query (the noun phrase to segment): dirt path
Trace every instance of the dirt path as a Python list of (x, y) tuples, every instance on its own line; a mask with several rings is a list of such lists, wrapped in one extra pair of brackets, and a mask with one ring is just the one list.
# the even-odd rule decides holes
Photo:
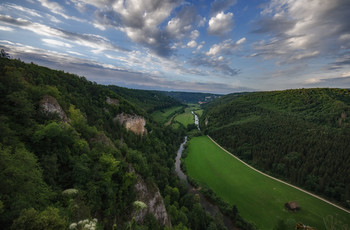
[(175, 117), (177, 115), (173, 115), (169, 120), (169, 121), (165, 123), (165, 127), (166, 126), (170, 125), (172, 121)]
[(344, 208), (329, 201), (321, 197), (307, 191), (298, 187), (288, 183), (276, 178), (271, 176), (256, 169), (250, 165), (246, 163), (228, 151), (221, 146), (217, 143), (208, 135), (207, 135), (210, 140), (227, 153), (241, 162), (248, 167), (261, 174), (274, 180), (282, 183), (299, 190), (312, 196), (329, 204), (346, 212), (350, 214), (350, 211)]

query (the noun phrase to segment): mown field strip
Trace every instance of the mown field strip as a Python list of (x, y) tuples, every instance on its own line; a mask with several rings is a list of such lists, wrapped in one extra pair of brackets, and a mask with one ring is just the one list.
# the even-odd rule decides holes
[[(348, 212), (318, 198), (298, 188), (263, 173), (257, 170), (238, 159), (234, 157), (214, 142), (207, 136), (192, 137), (188, 146), (188, 154), (185, 160), (188, 175), (197, 181), (202, 186), (206, 186), (210, 188), (222, 199), (232, 205), (236, 205), (242, 217), (247, 220), (255, 223), (259, 229), (273, 229), (280, 219), (289, 222), (294, 230), (293, 222), (299, 222), (319, 229), (349, 229), (350, 223), (350, 216)], [(301, 209), (296, 212), (288, 211), (284, 206), (285, 202), (297, 201)]]
[(248, 167), (261, 174), (270, 178), (274, 180), (282, 183), (294, 188), (314, 197), (325, 202), (350, 214), (350, 211), (344, 208), (329, 201), (323, 198), (305, 190), (293, 185), (279, 179), (271, 176), (258, 170), (245, 162), (233, 154), (228, 151), (220, 145), (208, 135), (207, 135), (209, 139), (224, 151), (232, 156)]

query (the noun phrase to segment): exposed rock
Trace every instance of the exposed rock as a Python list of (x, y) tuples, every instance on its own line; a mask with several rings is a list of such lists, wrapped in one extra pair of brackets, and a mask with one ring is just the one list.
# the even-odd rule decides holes
[(64, 122), (70, 122), (69, 118), (67, 118), (67, 117), (61, 106), (59, 104), (55, 98), (49, 95), (45, 95), (41, 101), (40, 102), (40, 106), (44, 113), (48, 115), (51, 114), (57, 114), (60, 119)]
[(117, 105), (115, 106), (119, 105), (119, 100), (114, 98), (107, 97), (106, 99), (106, 103), (110, 105)]
[(163, 199), (160, 194), (158, 187), (157, 188), (155, 184), (147, 185), (145, 182), (141, 177), (142, 176), (138, 176), (137, 181), (135, 185), (135, 189), (137, 198), (137, 200), (144, 202), (147, 206), (148, 207), (144, 209), (137, 213), (135, 217), (137, 222), (142, 223), (147, 213), (149, 213), (153, 214), (156, 219), (157, 219), (158, 223), (164, 226), (171, 226), (171, 222), (168, 216), (164, 203)]
[(124, 125), (127, 130), (130, 131), (134, 132), (134, 133), (139, 135), (143, 135), (147, 133), (147, 129), (145, 128), (146, 122), (144, 118), (142, 116), (126, 114), (123, 113), (118, 115), (114, 118), (114, 121), (118, 121), (120, 124)]

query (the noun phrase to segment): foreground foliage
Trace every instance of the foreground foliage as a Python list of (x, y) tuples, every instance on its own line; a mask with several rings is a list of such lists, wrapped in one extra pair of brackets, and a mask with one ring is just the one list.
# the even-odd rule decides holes
[[(134, 186), (138, 173), (149, 185), (156, 184), (164, 198), (174, 229), (205, 229), (209, 226), (220, 226), (219, 220), (215, 220), (204, 212), (201, 206), (179, 181), (174, 172), (174, 160), (177, 149), (184, 135), (184, 129), (173, 130), (154, 121), (148, 111), (164, 105), (151, 102), (142, 102), (139, 97), (125, 98), (108, 87), (93, 83), (75, 75), (38, 66), (34, 64), (26, 64), (17, 60), (0, 59), (0, 224), (2, 229), (67, 229), (70, 225), (72, 229), (87, 225), (91, 229), (127, 229), (131, 226), (136, 229), (163, 229), (152, 214), (147, 215), (143, 223), (131, 223), (135, 193)], [(145, 117), (148, 135), (140, 136), (128, 131), (113, 118), (122, 113)], [(65, 114), (66, 118), (57, 113), (43, 112), (42, 105), (44, 97), (56, 100)], [(171, 106), (180, 104), (167, 97), (165, 101)], [(142, 96), (144, 92), (135, 92), (135, 95)], [(113, 99), (113, 103), (108, 103), (108, 98)], [(136, 172), (130, 170), (131, 165)]]

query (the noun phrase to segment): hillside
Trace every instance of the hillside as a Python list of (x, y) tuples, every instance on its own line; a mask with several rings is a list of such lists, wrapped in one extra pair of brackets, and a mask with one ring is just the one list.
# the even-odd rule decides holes
[(84, 228), (95, 229), (162, 229), (172, 226), (176, 229), (205, 229), (211, 226), (217, 229), (225, 229), (220, 218), (214, 218), (205, 213), (198, 200), (181, 184), (174, 171), (174, 161), (178, 147), (184, 135), (184, 130), (180, 128), (175, 131), (152, 120), (152, 116), (147, 111), (156, 105), (146, 102), (142, 105), (135, 103), (139, 99), (133, 97), (144, 93), (136, 90), (126, 99), (123, 95), (112, 91), (109, 87), (96, 84), (76, 75), (50, 69), (33, 64), (27, 64), (20, 61), (0, 58), (0, 208), (0, 224), (2, 229), (80, 229)]
[(206, 105), (204, 113), (201, 119), (201, 127), (220, 144), (243, 160), (268, 173), (321, 195), (339, 203), (345, 207), (350, 208), (350, 190), (350, 143), (349, 139), (350, 131), (349, 121), (350, 109), (350, 91), (339, 89), (300, 89), (283, 91), (251, 93), (243, 96), (229, 95), (223, 97), (210, 104)]
[(175, 99), (184, 103), (191, 104), (196, 104), (200, 102), (204, 102), (206, 103), (212, 101), (217, 98), (221, 97), (223, 95), (207, 93), (187, 92), (178, 92), (170, 91), (172, 92), (162, 91), (160, 92), (171, 97)]
[(168, 96), (162, 92), (160, 91), (142, 90), (130, 89), (111, 85), (109, 88), (110, 89), (120, 95), (127, 100), (139, 107), (144, 109), (149, 113), (151, 113), (157, 110), (165, 109), (174, 106), (178, 106), (182, 104), (179, 100), (177, 100), (172, 97)]

